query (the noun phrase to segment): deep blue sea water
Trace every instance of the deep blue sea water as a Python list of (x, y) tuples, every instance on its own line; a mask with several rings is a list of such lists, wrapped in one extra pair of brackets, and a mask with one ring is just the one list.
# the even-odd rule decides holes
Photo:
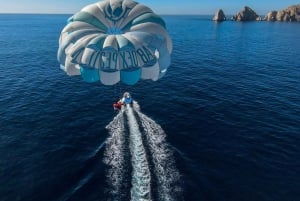
[(111, 122), (116, 114), (112, 109), (112, 101), (124, 91), (130, 91), (135, 100), (139, 102), (142, 112), (157, 122), (164, 130), (167, 136), (166, 140), (174, 151), (175, 165), (181, 175), (182, 198), (187, 201), (300, 201), (300, 29), (300, 23), (258, 22), (239, 23), (233, 22), (214, 23), (209, 16), (164, 16), (166, 23), (174, 44), (171, 66), (166, 76), (157, 82), (143, 81), (132, 87), (123, 85), (114, 87), (103, 86), (98, 83), (84, 83), (80, 77), (70, 77), (60, 70), (56, 57), (60, 32), (70, 15), (9, 15), (1, 14), (0, 19), (0, 201), (33, 201), (76, 200), (80, 201), (111, 200), (107, 178), (107, 168), (102, 161), (108, 132), (104, 127)]

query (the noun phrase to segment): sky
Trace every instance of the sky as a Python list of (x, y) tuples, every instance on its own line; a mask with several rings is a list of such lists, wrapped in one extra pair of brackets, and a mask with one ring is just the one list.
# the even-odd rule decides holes
[[(252, 8), (256, 13), (260, 15), (264, 15), (273, 10), (281, 10), (286, 8), (291, 5), (300, 4), (299, 0), (227, 0), (158, 0), (135, 0), (151, 8), (155, 12), (159, 14), (180, 14), (184, 15), (189, 14), (195, 14), (212, 15), (219, 9), (223, 9), (224, 13), (229, 15), (238, 13), (244, 6), (248, 6)], [(97, 0), (0, 0), (0, 13), (60, 13), (71, 14), (79, 11), (83, 7), (88, 4), (97, 2)]]

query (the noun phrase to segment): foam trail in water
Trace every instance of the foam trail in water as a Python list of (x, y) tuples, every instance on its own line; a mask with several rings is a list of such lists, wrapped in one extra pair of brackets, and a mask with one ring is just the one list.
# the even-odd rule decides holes
[(132, 157), (132, 167), (133, 169), (132, 178), (131, 201), (151, 201), (151, 179), (150, 172), (145, 150), (143, 143), (141, 134), (138, 123), (134, 115), (133, 110), (129, 105), (127, 105), (126, 114), (128, 118), (128, 122), (130, 135), (130, 150)]
[(107, 139), (105, 152), (104, 153), (104, 160), (103, 158), (104, 163), (110, 166), (107, 176), (108, 182), (111, 186), (110, 192), (113, 200), (121, 200), (120, 188), (121, 189), (125, 171), (124, 163), (125, 161), (124, 157), (125, 141), (124, 130), (125, 132), (124, 123), (124, 115), (121, 111), (114, 119), (113, 121), (109, 123), (106, 128), (111, 136)]
[[(155, 174), (157, 179), (158, 185), (159, 200), (168, 201), (174, 201), (179, 199), (181, 195), (181, 188), (179, 187), (179, 183), (180, 175), (178, 171), (175, 166), (175, 161), (173, 155), (173, 153), (169, 147), (165, 140), (166, 135), (163, 129), (153, 120), (148, 117), (137, 110), (135, 110), (142, 124), (148, 143), (153, 160), (155, 170)], [(133, 107), (139, 109), (138, 103), (135, 103)]]

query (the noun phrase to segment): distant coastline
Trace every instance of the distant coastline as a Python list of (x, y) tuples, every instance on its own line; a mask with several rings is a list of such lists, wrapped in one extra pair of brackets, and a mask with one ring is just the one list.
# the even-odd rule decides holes
[[(257, 14), (253, 9), (247, 6), (245, 6), (242, 10), (235, 14), (230, 13), (225, 15), (223, 9), (219, 9), (213, 14), (206, 13), (204, 14), (197, 13), (189, 14), (176, 13), (172, 14), (166, 14), (162, 13), (158, 15), (163, 16), (206, 16), (211, 20), (212, 18), (212, 20), (220, 22), (225, 21), (271, 21), (294, 22), (300, 22), (300, 4), (296, 4), (298, 5), (293, 5), (281, 10), (277, 10), (270, 11), (266, 14), (265, 15), (261, 14)], [(0, 15), (56, 15), (73, 15), (73, 13), (53, 13), (49, 12), (49, 13), (44, 12), (38, 13), (29, 13), (6, 12), (2, 12), (4, 13), (0, 13)]]
[[(271, 21), (292, 22), (300, 22), (300, 4), (296, 5), (293, 5), (286, 8), (282, 10), (274, 11), (275, 10), (268, 12), (263, 18), (262, 16), (257, 14), (253, 9), (248, 6), (246, 6), (240, 11), (235, 15), (233, 15), (230, 19), (230, 20), (235, 21)], [(223, 10), (219, 9), (215, 14), (213, 18), (214, 21), (216, 21), (220, 22), (228, 20)]]

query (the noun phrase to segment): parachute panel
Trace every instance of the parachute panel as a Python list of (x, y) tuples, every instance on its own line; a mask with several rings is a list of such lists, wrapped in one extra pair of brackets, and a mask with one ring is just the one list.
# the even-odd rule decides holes
[(121, 79), (122, 82), (128, 85), (132, 85), (136, 84), (139, 80), (141, 76), (141, 69), (139, 68), (135, 68), (137, 69), (124, 70), (120, 71)]
[(120, 71), (106, 71), (100, 70), (99, 72), (100, 76), (100, 80), (102, 84), (107, 85), (112, 85), (117, 84), (120, 80)]
[(80, 68), (81, 75), (83, 80), (87, 82), (91, 82), (90, 83), (99, 81), (99, 74), (98, 69), (92, 68), (86, 67), (88, 66), (81, 65)]

